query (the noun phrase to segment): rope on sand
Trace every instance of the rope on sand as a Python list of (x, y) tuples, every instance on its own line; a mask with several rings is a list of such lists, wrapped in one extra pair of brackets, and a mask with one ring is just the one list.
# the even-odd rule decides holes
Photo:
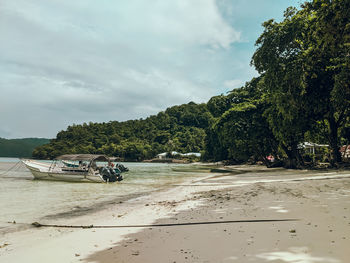
[(266, 219), (260, 220), (256, 219), (258, 220), (238, 220), (220, 221), (198, 222), (175, 223), (161, 224), (156, 224), (134, 225), (68, 225), (46, 224), (42, 224), (38, 222), (35, 222), (31, 224), (32, 226), (37, 227), (43, 227), (64, 228), (80, 228), (84, 229), (93, 228), (134, 228), (157, 227), (165, 227), (180, 226), (203, 225), (219, 224), (242, 223), (259, 223), (278, 222), (299, 221), (299, 219)]

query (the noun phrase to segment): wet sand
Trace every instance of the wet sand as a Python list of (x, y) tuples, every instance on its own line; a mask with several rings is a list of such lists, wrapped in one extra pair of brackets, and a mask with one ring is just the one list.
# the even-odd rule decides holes
[[(335, 262), (349, 262), (350, 254), (350, 178), (344, 179), (313, 180), (285, 182), (260, 183), (220, 190), (214, 190), (198, 193), (186, 200), (202, 201), (202, 206), (178, 213), (174, 212), (170, 218), (159, 220), (155, 224), (172, 223), (239, 220), (274, 219), (298, 219), (298, 221), (284, 222), (239, 223), (161, 227), (148, 228), (138, 233), (129, 235), (121, 242), (115, 246), (86, 258), (86, 262), (97, 262), (101, 263), (114, 262), (258, 262)], [(230, 176), (221, 176), (222, 180), (226, 182), (230, 181)], [(157, 206), (156, 202), (150, 205)]]
[(58, 228), (33, 228), (7, 236), (0, 237), (0, 262), (89, 262), (107, 263), (112, 262), (271, 262), (347, 262), (350, 257), (350, 173), (345, 171), (316, 172), (275, 169), (267, 169), (257, 166), (235, 167), (235, 173), (206, 175), (194, 182), (187, 182), (181, 186), (175, 186), (171, 189), (157, 192), (113, 205), (97, 213), (67, 220), (58, 219), (56, 224), (85, 225), (100, 225), (121, 226), (147, 224), (172, 224), (198, 222), (218, 222), (235, 220), (286, 219), (297, 219), (297, 221), (235, 223), (192, 225), (154, 226), (139, 228), (102, 228), (80, 229)]

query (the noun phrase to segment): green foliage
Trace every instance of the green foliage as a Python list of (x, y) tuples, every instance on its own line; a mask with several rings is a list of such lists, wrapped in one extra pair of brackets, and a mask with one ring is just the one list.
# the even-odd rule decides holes
[(265, 30), (256, 42), (257, 48), (251, 62), (264, 77), (264, 87), (270, 106), (264, 113), (268, 120), (270, 126), (284, 151), (296, 166), (300, 165), (302, 161), (297, 150), (297, 145), (304, 140), (305, 132), (317, 130), (320, 122), (326, 123), (328, 142), (332, 149), (332, 163), (340, 162), (339, 148), (340, 136), (340, 130), (344, 127), (346, 118), (349, 114), (350, 106), (350, 84), (349, 41), (350, 25), (349, 21), (350, 13), (350, 2), (339, 0), (330, 1), (322, 0), (315, 0), (310, 2), (306, 2), (299, 11), (293, 8), (288, 8), (285, 13), (285, 19), (280, 23), (270, 20), (264, 23)]
[(227, 96), (222, 95), (211, 98), (208, 103), (208, 108), (216, 120), (207, 130), (205, 158), (212, 160), (230, 159), (239, 162), (246, 161), (250, 158), (263, 160), (267, 154), (273, 154), (280, 158), (287, 157), (286, 165), (290, 167), (297, 167), (303, 165), (303, 159), (298, 148), (298, 144), (306, 140), (323, 144), (328, 143), (331, 149), (331, 163), (340, 162), (339, 147), (340, 142), (349, 142), (350, 112), (350, 1), (335, 0), (331, 1), (323, 0), (313, 0), (302, 5), (300, 10), (290, 7), (284, 12), (284, 21), (276, 22), (272, 19), (263, 23), (264, 31), (256, 41), (257, 49), (252, 58), (252, 63), (261, 75), (241, 88), (234, 90)]
[(204, 148), (205, 128), (211, 123), (212, 117), (205, 104), (196, 104), (190, 101), (190, 103), (169, 108), (164, 111), (159, 113), (144, 120), (131, 120), (124, 122), (113, 121), (106, 123), (93, 123), (69, 126), (66, 131), (59, 132), (55, 138), (50, 143), (37, 148), (33, 152), (33, 157), (44, 159), (50, 159), (66, 153), (92, 153), (105, 154), (111, 156), (118, 156), (126, 160), (136, 161), (153, 158), (158, 153), (167, 151), (188, 152), (201, 152)]
[(303, 62), (305, 70), (304, 76), (306, 88), (311, 91), (314, 96), (310, 97), (313, 107), (317, 106), (318, 120), (324, 120), (327, 125), (329, 142), (331, 149), (332, 156), (331, 161), (334, 164), (340, 161), (339, 144), (341, 140), (340, 135), (341, 130), (345, 127), (350, 111), (350, 16), (350, 2), (341, 0), (325, 1), (315, 0), (309, 3), (304, 4), (302, 12), (308, 15), (312, 21), (309, 27), (310, 33), (305, 36), (305, 40), (308, 48), (305, 53), (304, 61)]
[(308, 29), (308, 23), (304, 16), (299, 14), (295, 8), (288, 8), (285, 13), (285, 19), (279, 23), (270, 20), (264, 23), (265, 30), (255, 43), (258, 47), (252, 58), (252, 62), (258, 71), (263, 74), (262, 88), (269, 106), (265, 110), (264, 114), (274, 135), (278, 141), (281, 147), (295, 166), (301, 165), (302, 160), (297, 151), (297, 145), (303, 141), (304, 134), (308, 129), (310, 125), (310, 115), (308, 111), (308, 95), (305, 91), (302, 75), (303, 68), (299, 66), (303, 59), (304, 43), (303, 38)]
[(210, 99), (207, 104), (208, 109), (213, 116), (214, 117), (216, 118), (219, 117), (227, 110), (231, 107), (231, 102), (228, 96), (220, 95), (219, 96), (215, 96)]
[(245, 162), (249, 160), (255, 161), (260, 160), (267, 162), (265, 157), (276, 152), (277, 148), (274, 137), (270, 129), (266, 120), (262, 115), (266, 106), (264, 99), (257, 99), (262, 95), (259, 89), (259, 77), (247, 83), (243, 88), (233, 90), (229, 95), (222, 99), (231, 102), (230, 106), (216, 121), (207, 132), (206, 147), (205, 158), (211, 160), (232, 160), (238, 163)]
[(32, 155), (32, 151), (37, 147), (41, 145), (45, 144), (49, 142), (49, 139), (39, 138), (35, 138), (13, 139), (6, 139), (0, 138), (0, 157), (31, 157)]

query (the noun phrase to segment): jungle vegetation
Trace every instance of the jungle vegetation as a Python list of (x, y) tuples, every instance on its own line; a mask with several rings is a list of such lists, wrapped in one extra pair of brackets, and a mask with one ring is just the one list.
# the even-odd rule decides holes
[[(272, 19), (263, 23), (264, 30), (256, 42), (256, 50), (252, 58), (251, 63), (261, 75), (238, 90), (234, 90), (227, 96), (214, 97), (208, 102), (221, 105), (215, 113), (216, 121), (208, 133), (206, 154), (212, 159), (227, 159), (246, 160), (250, 158), (259, 159), (266, 162), (265, 156), (272, 155), (285, 161), (285, 167), (299, 167), (305, 164), (298, 148), (298, 144), (305, 141), (328, 144), (330, 148), (329, 162), (334, 165), (341, 161), (339, 149), (340, 145), (349, 143), (350, 84), (350, 1), (334, 0), (315, 0), (302, 4), (300, 10), (290, 7), (285, 11), (283, 21), (277, 22)], [(215, 107), (207, 105), (210, 109)]]
[(71, 126), (57, 134), (57, 138), (48, 144), (34, 149), (33, 156), (39, 158), (51, 158), (64, 153), (102, 153), (119, 156), (126, 159), (142, 160), (164, 151), (194, 152), (202, 151), (204, 160), (230, 160), (237, 163), (252, 161), (262, 161), (268, 165), (267, 157), (272, 155), (288, 167), (300, 167), (304, 165), (304, 160), (298, 148), (299, 144), (305, 141), (330, 145), (328, 161), (334, 166), (341, 162), (339, 146), (350, 143), (350, 1), (336, 0), (314, 0), (305, 2), (299, 9), (290, 6), (284, 13), (284, 18), (280, 23), (272, 19), (263, 23), (264, 30), (256, 42), (256, 49), (251, 62), (260, 75), (247, 82), (243, 87), (233, 90), (225, 95), (214, 96), (205, 104), (190, 103), (169, 108), (165, 111), (144, 120), (136, 120), (124, 122), (94, 123)]
[(43, 159), (50, 159), (66, 153), (81, 153), (104, 154), (111, 156), (116, 156), (129, 161), (137, 161), (154, 158), (156, 154), (163, 152), (177, 151), (181, 153), (194, 152), (201, 152), (204, 148), (204, 140), (206, 135), (205, 128), (210, 127), (213, 118), (207, 108), (206, 104), (197, 104), (190, 102), (191, 103), (171, 107), (162, 112), (144, 119), (136, 120), (131, 120), (123, 122), (113, 121), (106, 123), (85, 123), (81, 125), (73, 125), (68, 127), (66, 131), (62, 131), (57, 134), (56, 138), (50, 141), (50, 143), (37, 148), (33, 152), (33, 157)]

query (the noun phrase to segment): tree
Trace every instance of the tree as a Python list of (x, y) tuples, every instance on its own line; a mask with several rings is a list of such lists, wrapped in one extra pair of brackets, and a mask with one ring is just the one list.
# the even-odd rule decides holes
[(226, 111), (231, 107), (231, 102), (229, 97), (222, 94), (220, 94), (222, 95), (211, 97), (207, 104), (208, 111), (209, 110), (213, 117), (217, 118), (218, 117), (219, 117)]
[(226, 98), (221, 98), (221, 100), (226, 100), (231, 102), (231, 107), (227, 110), (219, 117), (211, 128), (207, 132), (205, 157), (209, 159), (211, 158), (215, 160), (222, 159), (232, 160), (239, 163), (248, 161), (249, 159), (256, 160), (262, 160), (268, 166), (267, 156), (273, 153), (276, 157), (277, 147), (276, 141), (270, 129), (266, 118), (262, 115), (267, 105), (260, 89), (260, 84), (261, 78), (254, 78), (243, 87), (232, 91)]
[(306, 89), (309, 91), (313, 106), (320, 119), (324, 119), (328, 129), (328, 138), (331, 149), (332, 157), (331, 161), (333, 165), (342, 160), (339, 152), (340, 132), (346, 123), (346, 119), (349, 115), (350, 107), (350, 1), (336, 0), (329, 1), (323, 0), (313, 0), (315, 1), (305, 3), (301, 12), (307, 14), (311, 22), (309, 28), (309, 33), (305, 35), (305, 41), (307, 49), (304, 53), (304, 68), (303, 77), (305, 80)]
[(298, 66), (302, 59), (303, 45), (303, 36), (307, 30), (304, 16), (298, 14), (296, 9), (292, 8), (288, 8), (284, 14), (285, 18), (282, 22), (278, 23), (273, 20), (270, 20), (264, 23), (265, 30), (255, 43), (258, 47), (252, 58), (252, 63), (263, 76), (261, 83), (264, 95), (269, 106), (265, 110), (264, 114), (280, 146), (288, 157), (289, 162), (287, 167), (297, 167), (302, 165), (302, 159), (297, 148), (298, 144), (303, 140), (304, 134), (310, 126), (309, 115), (306, 104), (302, 75), (302, 68)]
[(340, 131), (345, 124), (346, 118), (349, 114), (350, 104), (350, 91), (349, 87), (350, 65), (349, 61), (350, 1), (332, 0), (315, 0), (311, 2), (306, 2), (299, 11), (293, 8), (288, 8), (285, 13), (285, 19), (279, 23), (270, 20), (264, 23), (265, 30), (256, 42), (258, 47), (252, 59), (252, 63), (260, 73), (264, 74), (266, 93), (271, 103), (271, 107), (265, 112), (273, 131), (292, 163), (300, 164), (300, 156), (298, 156), (297, 145), (303, 139), (305, 132), (311, 129), (321, 121), (328, 127), (328, 139), (332, 152), (331, 164), (335, 164), (340, 161), (339, 147)]

